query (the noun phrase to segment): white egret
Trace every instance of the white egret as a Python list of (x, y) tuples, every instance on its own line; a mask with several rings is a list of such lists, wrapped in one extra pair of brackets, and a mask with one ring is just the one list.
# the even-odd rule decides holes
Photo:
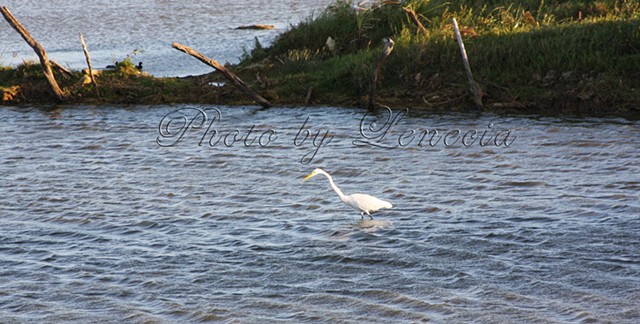
[(332, 188), (343, 202), (361, 212), (361, 218), (364, 219), (364, 215), (365, 213), (372, 219), (371, 213), (384, 208), (392, 208), (392, 204), (388, 202), (367, 194), (362, 194), (358, 193), (346, 195), (340, 190), (334, 182), (332, 176), (320, 168), (316, 168), (302, 180), (304, 181), (318, 174), (326, 176), (329, 181)]

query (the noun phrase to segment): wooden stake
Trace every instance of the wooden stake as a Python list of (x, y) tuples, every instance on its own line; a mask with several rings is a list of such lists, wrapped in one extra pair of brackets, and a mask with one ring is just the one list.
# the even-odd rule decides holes
[(482, 109), (483, 107), (482, 98), (483, 94), (478, 83), (474, 79), (471, 70), (467, 55), (463, 41), (459, 29), (457, 22), (455, 18), (453, 18), (453, 24), (455, 33), (460, 50), (468, 81), (470, 85), (470, 90), (473, 96), (473, 100), (478, 109)]
[(16, 30), (35, 52), (38, 55), (43, 72), (54, 94), (59, 101), (64, 101), (66, 98), (66, 93), (61, 89), (56, 81), (48, 58), (45, 50), (29, 33), (11, 13), (7, 7), (3, 6), (0, 10), (2, 14), (9, 24)]
[(306, 105), (310, 105), (312, 101), (313, 97), (313, 87), (309, 87), (305, 98), (305, 103)]
[(234, 86), (244, 93), (246, 95), (265, 108), (271, 107), (273, 105), (270, 102), (255, 92), (248, 86), (236, 75), (217, 62), (216, 60), (211, 59), (196, 51), (187, 46), (174, 42), (171, 46), (176, 49), (192, 56), (196, 58), (202, 62), (210, 66), (219, 71), (229, 80), (234, 84)]
[(383, 41), (385, 45), (382, 52), (378, 58), (372, 75), (370, 86), (370, 91), (369, 95), (367, 108), (371, 112), (375, 110), (375, 105), (376, 87), (379, 73), (381, 69), (383, 63), (393, 50), (394, 45), (394, 41), (390, 38), (384, 38)]
[(95, 95), (99, 98), (100, 96), (97, 83), (95, 79), (92, 67), (90, 56), (84, 39), (82, 33), (79, 33), (80, 38), (83, 49), (88, 67), (89, 75), (91, 82), (92, 83)]

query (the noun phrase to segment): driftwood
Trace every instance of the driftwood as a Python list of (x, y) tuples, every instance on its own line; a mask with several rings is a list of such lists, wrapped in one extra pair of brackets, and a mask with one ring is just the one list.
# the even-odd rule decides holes
[(382, 52), (378, 58), (375, 65), (370, 84), (370, 89), (367, 107), (369, 111), (375, 111), (375, 105), (376, 87), (379, 73), (381, 69), (383, 63), (393, 50), (394, 45), (394, 41), (390, 38), (383, 39), (384, 45)]
[(54, 94), (59, 101), (64, 101), (66, 98), (66, 94), (59, 86), (52, 71), (50, 62), (44, 49), (29, 33), (11, 13), (7, 7), (3, 6), (0, 10), (2, 14), (9, 24), (16, 30), (35, 52), (39, 58), (42, 70)]
[(408, 7), (403, 7), (403, 9), (409, 16), (409, 17), (415, 25), (416, 25), (420, 32), (424, 33), (422, 34), (426, 33), (426, 29), (425, 28), (420, 22), (414, 10)]
[(266, 30), (273, 29), (274, 27), (274, 25), (256, 24), (252, 25), (246, 25), (240, 26), (235, 29), (237, 29), (244, 30), (242, 29), (257, 30)]
[(88, 67), (89, 76), (91, 83), (92, 83), (95, 95), (99, 98), (100, 96), (97, 83), (93, 72), (90, 56), (83, 36), (82, 33), (79, 33), (80, 40), (82, 45)]
[(3, 102), (9, 102), (15, 100), (19, 93), (20, 87), (18, 86), (13, 86), (5, 88), (0, 86), (0, 103)]
[(474, 79), (471, 70), (468, 58), (462, 38), (459, 29), (457, 22), (455, 18), (453, 18), (453, 25), (455, 33), (460, 50), (463, 62), (470, 88), (473, 98), (473, 100), (478, 109), (482, 109), (483, 105), (482, 101), (483, 93), (478, 83)]
[(258, 94), (254, 91), (243, 81), (237, 76), (215, 60), (211, 59), (196, 51), (187, 46), (175, 42), (172, 43), (172, 47), (196, 58), (202, 62), (212, 67), (220, 72), (229, 80), (234, 84), (234, 86), (263, 107), (266, 108), (273, 106), (270, 102)]

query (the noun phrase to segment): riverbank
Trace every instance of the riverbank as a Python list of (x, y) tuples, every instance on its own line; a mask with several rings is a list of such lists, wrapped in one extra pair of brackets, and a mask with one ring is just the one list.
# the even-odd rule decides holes
[[(472, 5), (459, 1), (414, 1), (402, 3), (388, 2), (365, 7), (356, 7), (347, 2), (337, 1), (315, 18), (310, 18), (284, 33), (270, 47), (263, 47), (257, 40), (254, 48), (244, 56), (240, 63), (228, 67), (257, 92), (276, 105), (326, 105), (365, 106), (374, 63), (382, 48), (382, 38), (395, 40), (394, 50), (382, 66), (377, 89), (376, 102), (383, 105), (436, 110), (466, 110), (473, 106), (451, 22), (455, 17), (461, 28), (474, 77), (484, 93), (484, 109), (533, 113), (563, 113), (574, 112), (618, 115), (638, 112), (640, 108), (640, 7), (636, 1), (525, 1), (515, 4), (505, 1), (477, 1)], [(56, 77), (69, 94), (68, 103), (148, 104), (178, 103), (251, 104), (248, 100), (218, 73), (185, 78), (158, 78), (129, 68), (103, 71), (97, 78), (101, 98), (96, 97), (89, 85), (82, 85), (83, 76), (79, 71), (66, 78), (57, 71)], [(26, 64), (15, 68), (1, 68), (0, 84), (4, 104), (49, 103), (54, 102), (38, 66)], [(417, 19), (413, 20), (408, 12), (414, 12)]]

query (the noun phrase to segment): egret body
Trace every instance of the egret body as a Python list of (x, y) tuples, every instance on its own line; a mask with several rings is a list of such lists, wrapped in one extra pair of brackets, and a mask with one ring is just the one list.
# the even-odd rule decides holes
[(362, 220), (365, 213), (372, 219), (371, 213), (384, 208), (392, 208), (392, 204), (388, 202), (367, 194), (355, 193), (356, 194), (345, 195), (336, 184), (335, 184), (331, 175), (320, 168), (316, 168), (308, 175), (303, 179), (306, 180), (318, 174), (321, 174), (327, 177), (332, 188), (343, 202), (359, 211), (360, 211)]

